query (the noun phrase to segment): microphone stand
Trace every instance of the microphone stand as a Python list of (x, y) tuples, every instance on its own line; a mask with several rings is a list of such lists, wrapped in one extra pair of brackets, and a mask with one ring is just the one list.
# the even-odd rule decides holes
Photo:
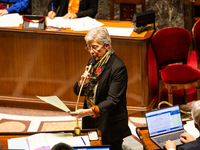
[[(74, 129), (74, 134), (75, 136), (79, 136), (83, 133), (81, 133), (81, 129), (78, 122), (78, 118), (76, 116), (76, 127)], [(78, 96), (76, 105), (75, 110), (76, 111), (77, 111), (80, 97), (81, 92), (84, 84), (86, 80), (86, 77), (85, 77), (81, 85)], [(88, 71), (89, 73), (92, 68), (92, 65), (90, 65), (88, 69)]]

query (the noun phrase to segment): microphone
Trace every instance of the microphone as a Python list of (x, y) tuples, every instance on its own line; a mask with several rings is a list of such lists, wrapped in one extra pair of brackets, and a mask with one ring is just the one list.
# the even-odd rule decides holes
[[(81, 135), (81, 130), (78, 123), (78, 118), (76, 118), (76, 126), (74, 130), (74, 135), (77, 136)], [(86, 77), (85, 77), (82, 83), (80, 88), (79, 93), (77, 100), (75, 111), (77, 111), (78, 107), (78, 105), (80, 97), (81, 92), (86, 79)], [(90, 72), (92, 68), (96, 63), (96, 62), (95, 58), (91, 58), (88, 64), (89, 64), (89, 67), (87, 71), (90, 73)]]
[[(91, 58), (89, 62), (89, 67), (87, 71), (88, 71), (89, 74), (92, 68), (96, 63), (96, 62), (95, 58)], [(87, 77), (85, 77), (82, 83), (82, 85), (84, 85), (86, 78)], [(80, 92), (82, 90), (81, 88)]]
[(91, 58), (89, 62), (89, 67), (88, 72), (90, 72), (92, 68), (96, 63), (96, 62), (95, 58)]

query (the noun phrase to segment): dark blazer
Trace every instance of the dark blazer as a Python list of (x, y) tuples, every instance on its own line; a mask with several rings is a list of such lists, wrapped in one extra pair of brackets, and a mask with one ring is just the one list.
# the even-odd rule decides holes
[[(81, 0), (80, 3), (79, 8), (79, 12), (77, 13), (76, 14), (78, 18), (88, 16), (94, 18), (97, 13), (98, 9), (98, 0)], [(53, 2), (53, 8), (54, 12), (57, 12), (57, 16), (63, 16), (68, 13), (68, 5), (70, 0), (51, 0), (48, 6), (48, 11), (51, 11), (52, 9), (51, 5)], [(57, 10), (60, 5), (59, 11), (58, 9), (58, 13)]]
[(178, 150), (200, 150), (200, 137), (199, 137), (194, 141), (192, 141), (183, 145), (179, 147), (178, 146)]
[[(115, 54), (112, 54), (106, 66), (106, 67), (99, 80), (96, 92), (95, 103), (99, 108), (101, 112), (100, 116), (96, 118), (91, 118), (90, 116), (82, 118), (82, 128), (99, 128), (101, 132), (102, 138), (102, 143), (105, 144), (110, 144), (111, 142), (115, 142), (121, 140), (125, 137), (131, 135), (131, 132), (128, 126), (128, 115), (126, 105), (127, 107), (126, 94), (127, 84), (128, 80), (127, 71), (125, 65), (121, 59), (114, 53)], [(74, 91), (78, 96), (79, 91), (79, 87), (77, 82), (74, 87)], [(83, 108), (87, 108), (86, 104), (86, 100)], [(85, 94), (82, 91), (81, 95)]]

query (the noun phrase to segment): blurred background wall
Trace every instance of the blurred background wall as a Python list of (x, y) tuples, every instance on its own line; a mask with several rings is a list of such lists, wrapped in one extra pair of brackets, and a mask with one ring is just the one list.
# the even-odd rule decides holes
[[(182, 27), (187, 29), (191, 32), (192, 27), (193, 23), (192, 16), (192, 4), (191, 0), (146, 0), (146, 10), (154, 10), (156, 14), (156, 22), (158, 22), (158, 30), (167, 27), (171, 27), (175, 26)], [(35, 15), (47, 15), (47, 6), (50, 1), (51, 0), (33, 0), (31, 1), (32, 5), (32, 14)], [(99, 4), (98, 13), (96, 16), (97, 19), (102, 19), (109, 20), (110, 18), (110, 0), (99, 0)], [(115, 20), (119, 20), (119, 4), (115, 4)], [(137, 7), (137, 12), (141, 12), (141, 7), (139, 4)]]

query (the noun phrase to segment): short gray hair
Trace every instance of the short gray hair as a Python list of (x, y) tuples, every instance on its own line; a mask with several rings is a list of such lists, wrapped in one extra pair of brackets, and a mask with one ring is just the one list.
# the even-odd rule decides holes
[(192, 116), (192, 117), (194, 121), (198, 126), (200, 129), (200, 101), (196, 101), (193, 105), (192, 112), (191, 110)]
[(86, 44), (87, 43), (90, 41), (96, 40), (96, 42), (102, 45), (107, 44), (105, 43), (109, 43), (111, 48), (111, 39), (107, 29), (103, 27), (94, 27), (96, 28), (91, 28), (93, 29), (89, 30), (85, 37)]

